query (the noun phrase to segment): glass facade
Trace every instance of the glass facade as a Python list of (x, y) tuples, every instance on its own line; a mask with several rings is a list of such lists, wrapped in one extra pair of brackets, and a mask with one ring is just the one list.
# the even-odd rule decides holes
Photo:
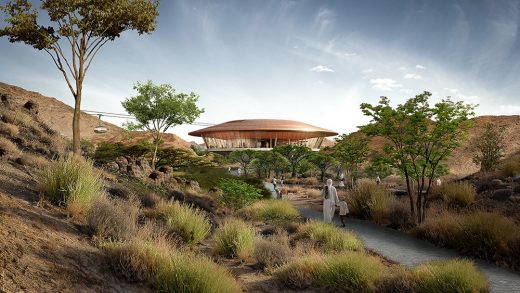
[(223, 149), (223, 150), (230, 149), (270, 149), (278, 145), (293, 144), (304, 145), (312, 149), (319, 149), (325, 137), (318, 137), (303, 139), (297, 139), (293, 140), (287, 139), (279, 139), (275, 136), (276, 137), (260, 138), (233, 138), (225, 139), (210, 137), (203, 137), (204, 141), (208, 149), (212, 150)]

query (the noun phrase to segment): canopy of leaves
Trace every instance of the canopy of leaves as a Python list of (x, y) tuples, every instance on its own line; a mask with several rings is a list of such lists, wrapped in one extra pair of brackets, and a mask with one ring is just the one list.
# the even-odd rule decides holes
[(256, 153), (255, 158), (252, 162), (252, 164), (260, 177), (262, 173), (266, 177), (271, 177), (271, 171), (283, 172), (289, 169), (289, 163), (287, 159), (279, 153), (271, 151), (261, 151)]
[(239, 209), (258, 200), (262, 197), (262, 190), (241, 180), (228, 178), (224, 178), (219, 181), (218, 187), (223, 191), (223, 201), (226, 205), (235, 209)]
[(504, 156), (503, 129), (491, 123), (486, 123), (484, 127), (484, 131), (474, 142), (476, 149), (476, 153), (473, 158), (474, 163), (480, 166), (482, 171), (490, 171), (494, 169), (499, 163), (502, 157)]
[(288, 144), (277, 146), (272, 150), (282, 155), (288, 160), (291, 166), (292, 172), (292, 176), (296, 176), (296, 168), (299, 162), (307, 158), (311, 153), (311, 149), (306, 146), (302, 145)]
[(360, 164), (366, 161), (369, 152), (368, 143), (365, 138), (360, 138), (356, 136), (343, 134), (336, 139), (337, 143), (334, 147), (334, 155), (337, 159), (345, 168), (353, 176), (357, 171)]

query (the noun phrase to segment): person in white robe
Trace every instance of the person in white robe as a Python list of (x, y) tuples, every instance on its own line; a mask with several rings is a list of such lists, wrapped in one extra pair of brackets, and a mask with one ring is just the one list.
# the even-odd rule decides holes
[(327, 182), (322, 191), (323, 203), (323, 212), (324, 222), (329, 223), (331, 223), (334, 215), (336, 204), (339, 202), (336, 189), (332, 184), (332, 180), (328, 178)]

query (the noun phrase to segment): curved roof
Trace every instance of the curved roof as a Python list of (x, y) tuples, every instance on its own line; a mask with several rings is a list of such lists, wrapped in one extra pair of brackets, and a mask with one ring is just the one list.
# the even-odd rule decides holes
[(268, 134), (277, 133), (284, 136), (294, 136), (290, 139), (302, 139), (314, 137), (324, 137), (337, 135), (338, 133), (330, 130), (318, 127), (301, 122), (289, 120), (267, 119), (248, 119), (246, 120), (235, 120), (194, 131), (189, 133), (189, 135), (196, 136), (212, 137), (224, 139), (229, 138), (235, 138), (238, 136), (245, 138), (254, 136), (256, 137)]

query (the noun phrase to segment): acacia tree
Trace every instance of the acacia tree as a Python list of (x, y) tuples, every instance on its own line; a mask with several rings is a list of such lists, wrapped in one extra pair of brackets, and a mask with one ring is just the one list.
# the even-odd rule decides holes
[(143, 84), (138, 82), (134, 88), (139, 94), (133, 97), (125, 99), (122, 104), (126, 111), (135, 116), (137, 123), (130, 123), (126, 126), (133, 131), (139, 129), (149, 131), (152, 135), (152, 141), (154, 145), (154, 149), (152, 159), (152, 168), (155, 169), (157, 154), (157, 150), (161, 142), (161, 134), (173, 126), (192, 123), (205, 110), (197, 107), (196, 103), (198, 100), (199, 96), (192, 92), (190, 94), (180, 93), (177, 94), (172, 86), (168, 84), (154, 85), (151, 80)]
[(480, 165), (481, 171), (487, 172), (493, 170), (499, 163), (501, 158), (504, 156), (503, 129), (491, 123), (486, 123), (484, 126), (484, 132), (475, 140), (476, 152), (473, 158), (474, 164)]
[(296, 177), (296, 169), (299, 163), (303, 160), (307, 158), (311, 153), (311, 149), (306, 146), (300, 145), (287, 144), (283, 145), (277, 146), (272, 150), (278, 153), (285, 157), (289, 161), (291, 168), (291, 177)]
[(248, 149), (244, 149), (246, 150), (240, 150), (234, 151), (230, 153), (229, 158), (232, 161), (239, 163), (244, 171), (244, 175), (248, 177), (248, 168), (251, 163), (255, 158), (255, 151)]
[(32, 8), (32, 4), (27, 0), (12, 0), (0, 8), (7, 16), (5, 22), (9, 25), (0, 30), (0, 37), (7, 36), (12, 43), (22, 42), (31, 46), (36, 49), (45, 51), (52, 59), (56, 67), (63, 75), (68, 87), (74, 98), (75, 102), (72, 126), (73, 130), (73, 151), (75, 155), (81, 155), (80, 138), (80, 108), (83, 92), (83, 82), (93, 60), (99, 51), (108, 41), (112, 41), (119, 37), (123, 31), (136, 30), (139, 34), (150, 33), (155, 29), (159, 3), (155, 0), (41, 0), (41, 10), (47, 12), (49, 22), (44, 21), (45, 25), (39, 23), (40, 19), (38, 10)]
[[(393, 108), (386, 97), (381, 98), (378, 105), (371, 105), (367, 103), (360, 104), (364, 114), (372, 118), (371, 123), (360, 128), (367, 134), (385, 137), (389, 143), (385, 145), (385, 155), (391, 165), (400, 170), (405, 179), (410, 203), (411, 214), (417, 224), (425, 220), (425, 208), (432, 181), (443, 169), (442, 161), (446, 159), (460, 144), (467, 136), (467, 131), (472, 124), (467, 118), (473, 114), (474, 106), (460, 102), (454, 102), (449, 98), (445, 99), (431, 107), (427, 101), (432, 94), (426, 91)], [(415, 197), (412, 186), (412, 178), (416, 182)]]
[(317, 152), (311, 154), (308, 160), (319, 169), (321, 181), (323, 182), (326, 171), (337, 164), (337, 160), (330, 154), (325, 153), (321, 152)]
[(366, 139), (357, 137), (356, 136), (343, 134), (336, 139), (337, 143), (334, 147), (334, 155), (341, 164), (345, 169), (351, 178), (352, 183), (354, 183), (355, 178), (361, 164), (366, 161), (369, 152), (368, 143)]

